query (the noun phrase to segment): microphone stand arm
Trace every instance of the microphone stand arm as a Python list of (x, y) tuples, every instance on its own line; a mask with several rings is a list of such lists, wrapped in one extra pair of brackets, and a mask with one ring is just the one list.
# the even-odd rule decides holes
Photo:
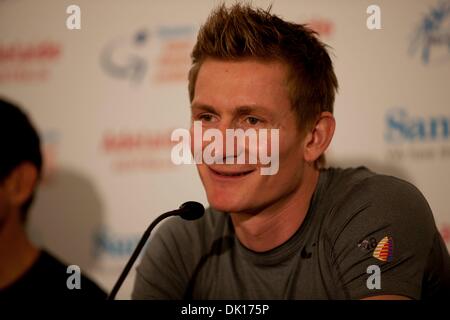
[(128, 274), (130, 270), (149, 237), (152, 231), (157, 224), (164, 219), (168, 217), (178, 215), (180, 210), (174, 210), (163, 214), (156, 218), (150, 225), (142, 236), (133, 253), (121, 274), (107, 298), (107, 300), (114, 300), (116, 295)]

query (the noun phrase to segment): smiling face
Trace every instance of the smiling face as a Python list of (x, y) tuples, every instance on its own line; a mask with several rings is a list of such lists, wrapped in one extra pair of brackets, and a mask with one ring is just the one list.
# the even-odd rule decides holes
[[(279, 129), (279, 171), (274, 175), (261, 175), (261, 164), (197, 164), (199, 174), (205, 188), (209, 204), (217, 210), (236, 213), (243, 212), (249, 213), (258, 212), (269, 206), (274, 205), (299, 189), (301, 184), (305, 162), (302, 135), (298, 127), (297, 115), (291, 107), (287, 85), (287, 66), (280, 62), (270, 62), (251, 59), (238, 61), (207, 59), (202, 63), (197, 77), (192, 105), (192, 121), (202, 121), (203, 130), (211, 128), (219, 129), (225, 138), (225, 130), (239, 128), (246, 129), (253, 128), (257, 131), (261, 129)], [(194, 130), (191, 126), (191, 137)], [(206, 142), (201, 147), (206, 148)]]

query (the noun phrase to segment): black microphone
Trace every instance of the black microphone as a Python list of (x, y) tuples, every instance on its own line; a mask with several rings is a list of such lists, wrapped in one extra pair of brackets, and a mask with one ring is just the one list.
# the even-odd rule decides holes
[(144, 233), (142, 237), (136, 247), (133, 253), (121, 274), (114, 286), (110, 294), (108, 295), (107, 300), (114, 300), (115, 297), (120, 288), (143, 247), (145, 244), (155, 226), (161, 221), (166, 218), (171, 216), (175, 216), (179, 215), (186, 220), (195, 220), (203, 216), (205, 210), (202, 204), (194, 201), (189, 201), (182, 204), (179, 209), (167, 212), (161, 215), (154, 220), (147, 229)]

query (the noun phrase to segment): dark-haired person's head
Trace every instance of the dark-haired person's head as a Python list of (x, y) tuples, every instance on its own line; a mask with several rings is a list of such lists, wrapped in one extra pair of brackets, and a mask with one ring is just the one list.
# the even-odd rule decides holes
[(19, 214), (22, 221), (26, 220), (27, 214), (32, 203), (36, 186), (42, 171), (42, 158), (39, 135), (26, 114), (17, 105), (12, 102), (0, 97), (0, 226), (4, 221), (8, 214)]

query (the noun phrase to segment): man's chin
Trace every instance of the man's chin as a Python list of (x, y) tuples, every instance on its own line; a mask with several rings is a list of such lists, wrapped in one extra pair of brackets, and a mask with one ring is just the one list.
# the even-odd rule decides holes
[(214, 209), (218, 211), (224, 212), (226, 213), (230, 213), (235, 212), (235, 208), (233, 206), (218, 204), (213, 202), (212, 204), (210, 201), (210, 206)]
[(206, 191), (207, 198), (209, 203), (211, 207), (219, 211), (234, 213), (245, 211), (251, 203), (249, 201), (249, 194), (248, 192), (244, 195), (242, 190), (237, 188), (207, 188)]
[(208, 201), (211, 207), (218, 211), (220, 211), (228, 213), (234, 213), (239, 212), (243, 210), (243, 208), (242, 204), (233, 203), (232, 201), (222, 201), (214, 200), (214, 199)]

